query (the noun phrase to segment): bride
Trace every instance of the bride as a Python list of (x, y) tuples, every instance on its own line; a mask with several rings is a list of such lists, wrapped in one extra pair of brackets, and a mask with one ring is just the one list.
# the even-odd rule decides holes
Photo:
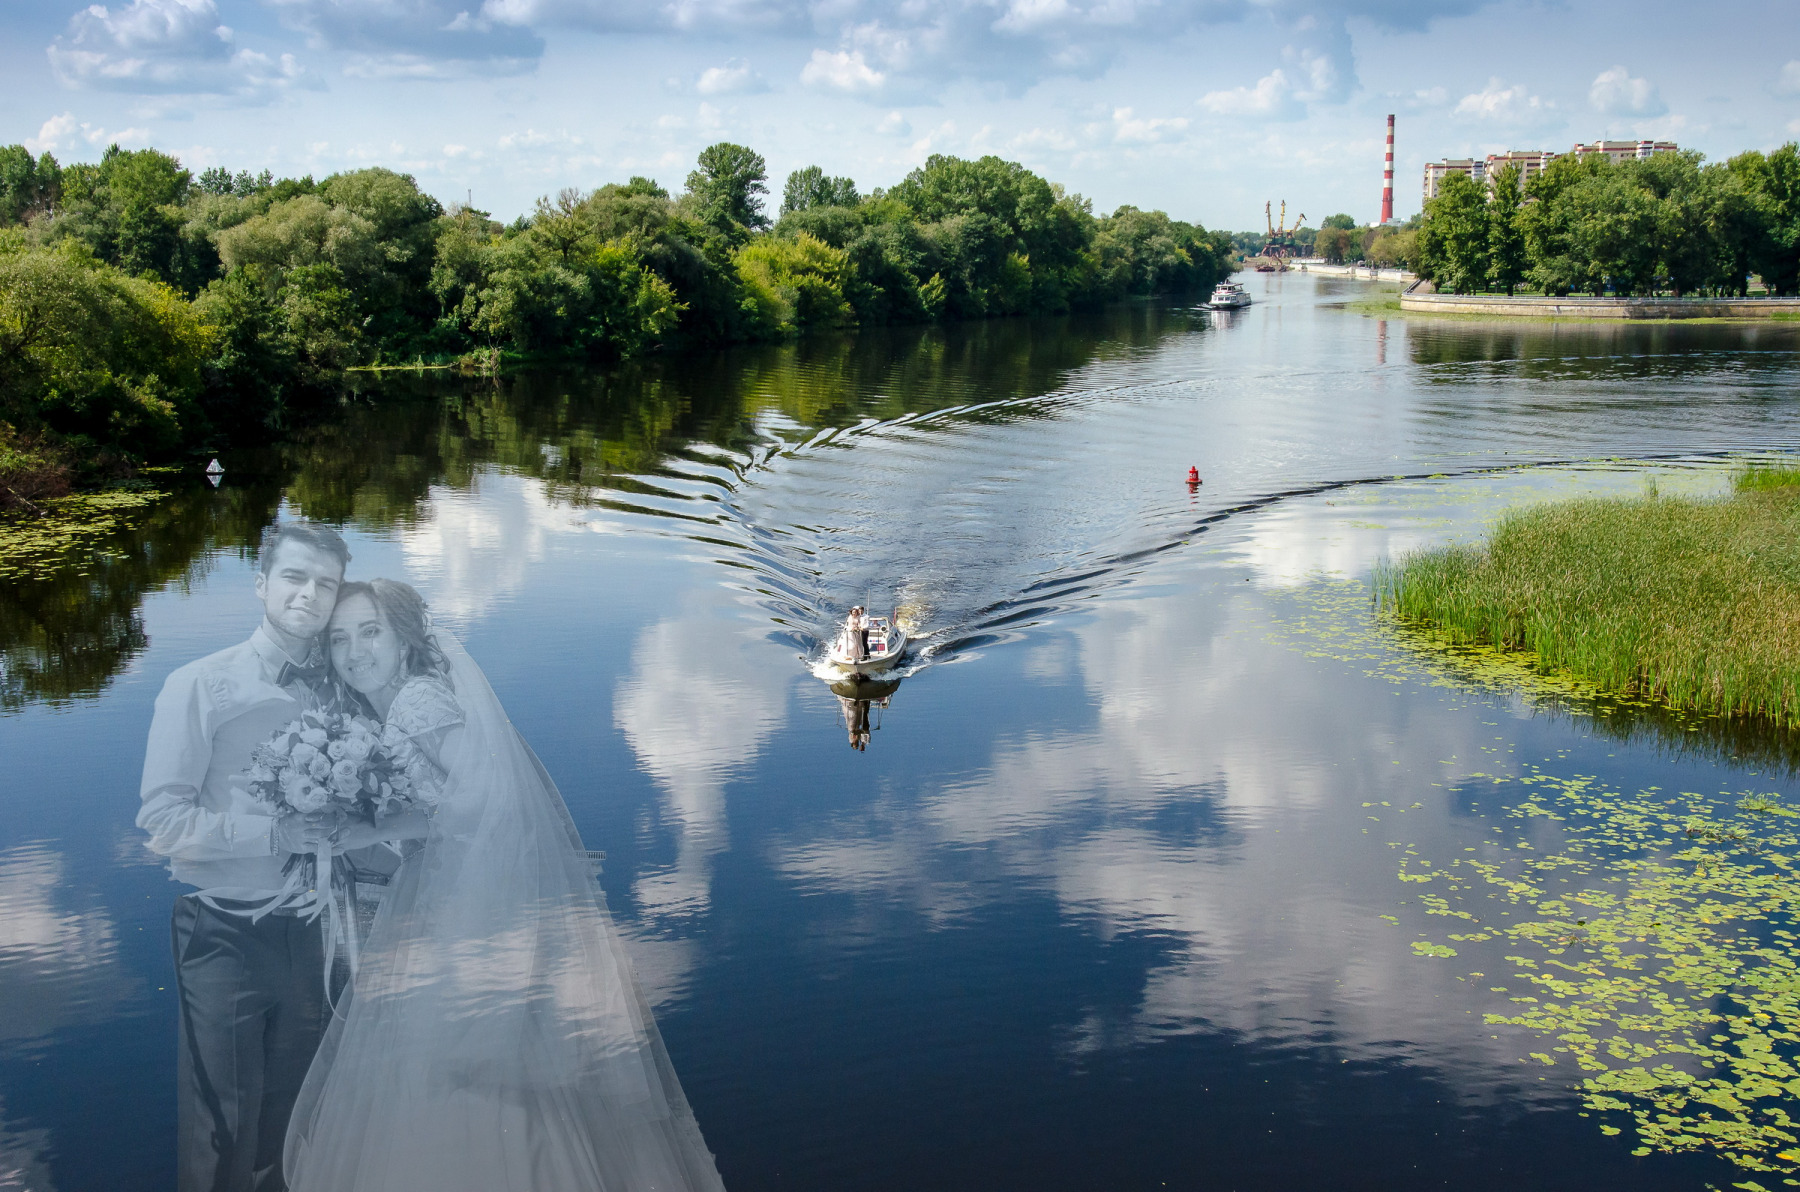
[(379, 579), (342, 585), (327, 639), (334, 673), (384, 721), (384, 737), (399, 754), (429, 811), (343, 830), (340, 848), (412, 836), (425, 841), (399, 868), (363, 948), (355, 981), (308, 1074), (286, 1137), (285, 1172), (293, 1192), (722, 1192), (723, 1188), (593, 878), (590, 863), (554, 782), (508, 720), (480, 670), (447, 634), (432, 631), (419, 593), (404, 583)]

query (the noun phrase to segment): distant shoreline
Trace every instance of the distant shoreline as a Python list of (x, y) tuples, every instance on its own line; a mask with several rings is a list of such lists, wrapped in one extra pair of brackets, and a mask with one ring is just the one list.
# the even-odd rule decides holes
[(1619, 298), (1463, 295), (1409, 292), (1400, 295), (1400, 309), (1409, 312), (1543, 318), (1666, 320), (1679, 319), (1800, 319), (1800, 298), (1697, 299), (1679, 298)]

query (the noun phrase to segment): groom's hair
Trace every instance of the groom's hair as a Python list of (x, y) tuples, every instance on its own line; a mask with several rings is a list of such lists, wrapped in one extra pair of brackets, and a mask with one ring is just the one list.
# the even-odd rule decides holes
[(293, 541), (302, 543), (337, 559), (341, 570), (347, 570), (351, 555), (342, 537), (333, 528), (305, 519), (293, 519), (271, 523), (263, 532), (258, 554), (258, 569), (265, 577), (269, 574), (277, 551), (283, 542)]

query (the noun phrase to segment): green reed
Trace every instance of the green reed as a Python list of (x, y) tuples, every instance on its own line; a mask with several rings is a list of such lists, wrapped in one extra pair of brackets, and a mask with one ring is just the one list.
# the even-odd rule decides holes
[(1787, 727), (1800, 726), (1800, 466), (1755, 466), (1737, 475), (1732, 495), (1715, 500), (1660, 497), (1652, 485), (1637, 499), (1583, 499), (1522, 510), (1503, 518), (1484, 545), (1423, 551), (1378, 568), (1375, 584), (1381, 605), (1401, 618), (1432, 624), (1452, 641), (1529, 650), (1543, 668), (1570, 672), (1607, 689), (1651, 695), (1679, 708), (1719, 714), (1765, 717)]

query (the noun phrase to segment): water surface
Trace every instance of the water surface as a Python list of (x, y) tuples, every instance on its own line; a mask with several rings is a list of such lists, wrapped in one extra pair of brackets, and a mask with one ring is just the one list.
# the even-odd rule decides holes
[[(1582, 492), (1722, 491), (1732, 456), (1800, 446), (1799, 329), (1780, 326), (1511, 324), (1362, 314), (1367, 283), (1291, 275), (1251, 278), (1258, 305), (1226, 315), (1154, 303), (1069, 318), (899, 330), (494, 382), (428, 376), (377, 378), (294, 446), (228, 457), (225, 485), (181, 491), (82, 570), (0, 594), (0, 1187), (160, 1190), (173, 1182), (174, 994), (167, 939), (173, 887), (131, 823), (150, 703), (169, 670), (246, 636), (255, 621), (249, 549), (278, 511), (342, 524), (358, 575), (407, 578), (459, 633), (560, 785), (590, 848), (727, 1185), (744, 1189), (1692, 1188), (1745, 1178), (1716, 1155), (1634, 1154), (1634, 1131), (1605, 1134), (1576, 1091), (1582, 1075), (1540, 1032), (1485, 1022), (1520, 995), (1478, 943), (1447, 959), (1414, 948), (1447, 937), (1396, 860), (1557, 847), (1555, 825), (1518, 828), (1519, 774), (1583, 775), (1620, 792), (1797, 793), (1779, 753), (1726, 733), (1619, 724), (1435, 662), (1379, 625), (1366, 599), (1371, 566), (1420, 545), (1472, 538), (1509, 506)], [(854, 602), (898, 608), (921, 640), (862, 752), (847, 747), (849, 706), (810, 670), (836, 617)]]

